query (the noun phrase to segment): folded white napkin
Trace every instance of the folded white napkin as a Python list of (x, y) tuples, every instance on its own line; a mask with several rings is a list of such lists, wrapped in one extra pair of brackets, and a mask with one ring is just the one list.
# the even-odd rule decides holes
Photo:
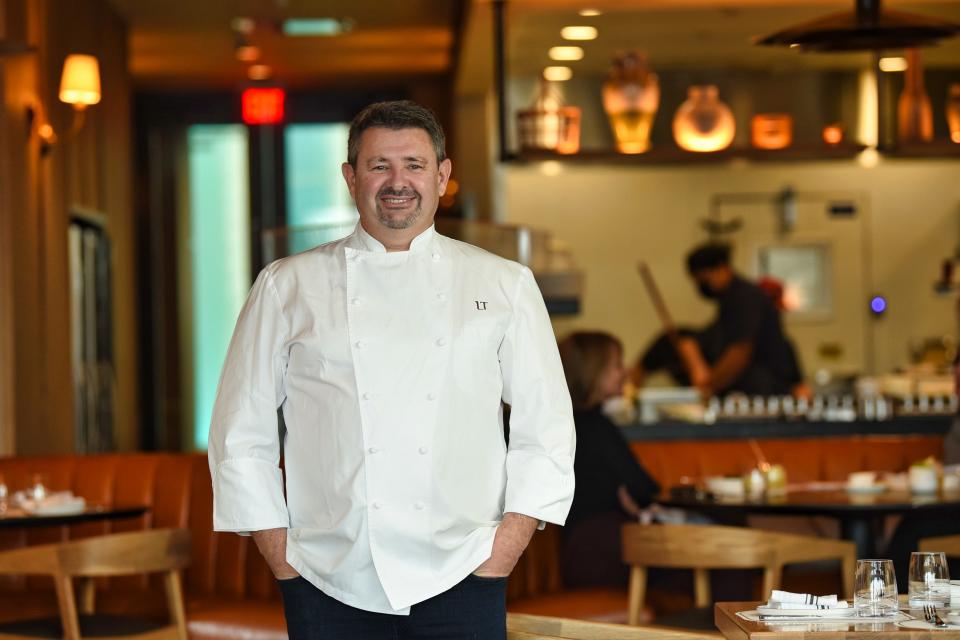
[(960, 607), (960, 580), (949, 580), (950, 594), (950, 602), (952, 607)]
[(774, 609), (807, 610), (840, 609), (846, 609), (850, 605), (844, 600), (838, 600), (837, 595), (816, 596), (811, 594), (786, 592), (778, 590), (774, 590), (765, 608)]
[(64, 515), (82, 512), (85, 508), (85, 499), (82, 497), (75, 496), (69, 491), (50, 493), (41, 500), (24, 500), (20, 505), (26, 512), (38, 515)]

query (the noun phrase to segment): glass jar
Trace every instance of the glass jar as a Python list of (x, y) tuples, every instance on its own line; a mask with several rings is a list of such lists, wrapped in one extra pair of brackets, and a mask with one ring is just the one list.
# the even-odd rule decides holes
[(520, 149), (528, 151), (552, 151), (563, 154), (573, 154), (579, 152), (581, 110), (576, 107), (564, 105), (560, 92), (547, 81), (543, 80), (540, 85), (538, 94), (530, 108), (516, 112)]
[(676, 143), (683, 149), (695, 152), (710, 152), (722, 150), (729, 146), (733, 140), (735, 129), (735, 123), (731, 109), (719, 99), (717, 85), (695, 85), (688, 88), (688, 99), (678, 108), (673, 121), (673, 132)]

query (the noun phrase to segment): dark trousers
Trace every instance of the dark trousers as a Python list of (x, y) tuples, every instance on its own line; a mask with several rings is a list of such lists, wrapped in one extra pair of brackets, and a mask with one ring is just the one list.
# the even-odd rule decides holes
[(302, 577), (279, 581), (290, 640), (418, 640), (422, 639), (463, 640), (506, 640), (506, 613), (505, 608), (506, 578), (483, 578), (471, 575), (449, 590), (411, 607), (410, 616), (370, 612), (350, 607), (325, 594)]

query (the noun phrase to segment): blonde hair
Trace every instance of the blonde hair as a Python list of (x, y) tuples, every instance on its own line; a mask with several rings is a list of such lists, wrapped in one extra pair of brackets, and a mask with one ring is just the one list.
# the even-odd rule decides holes
[(622, 353), (623, 349), (621, 341), (609, 333), (597, 331), (579, 331), (571, 334), (562, 340), (558, 346), (573, 407), (579, 409), (588, 409), (599, 405), (602, 399), (597, 397), (597, 387), (601, 374), (607, 366), (614, 351)]

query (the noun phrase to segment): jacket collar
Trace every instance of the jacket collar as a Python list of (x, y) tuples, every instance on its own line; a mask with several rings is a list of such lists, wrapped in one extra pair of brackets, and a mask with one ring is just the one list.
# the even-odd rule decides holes
[[(387, 253), (385, 246), (365, 230), (359, 220), (354, 231), (348, 239), (347, 246), (356, 250), (377, 253)], [(430, 245), (433, 238), (436, 234), (433, 224), (411, 240), (410, 253), (424, 250)]]

